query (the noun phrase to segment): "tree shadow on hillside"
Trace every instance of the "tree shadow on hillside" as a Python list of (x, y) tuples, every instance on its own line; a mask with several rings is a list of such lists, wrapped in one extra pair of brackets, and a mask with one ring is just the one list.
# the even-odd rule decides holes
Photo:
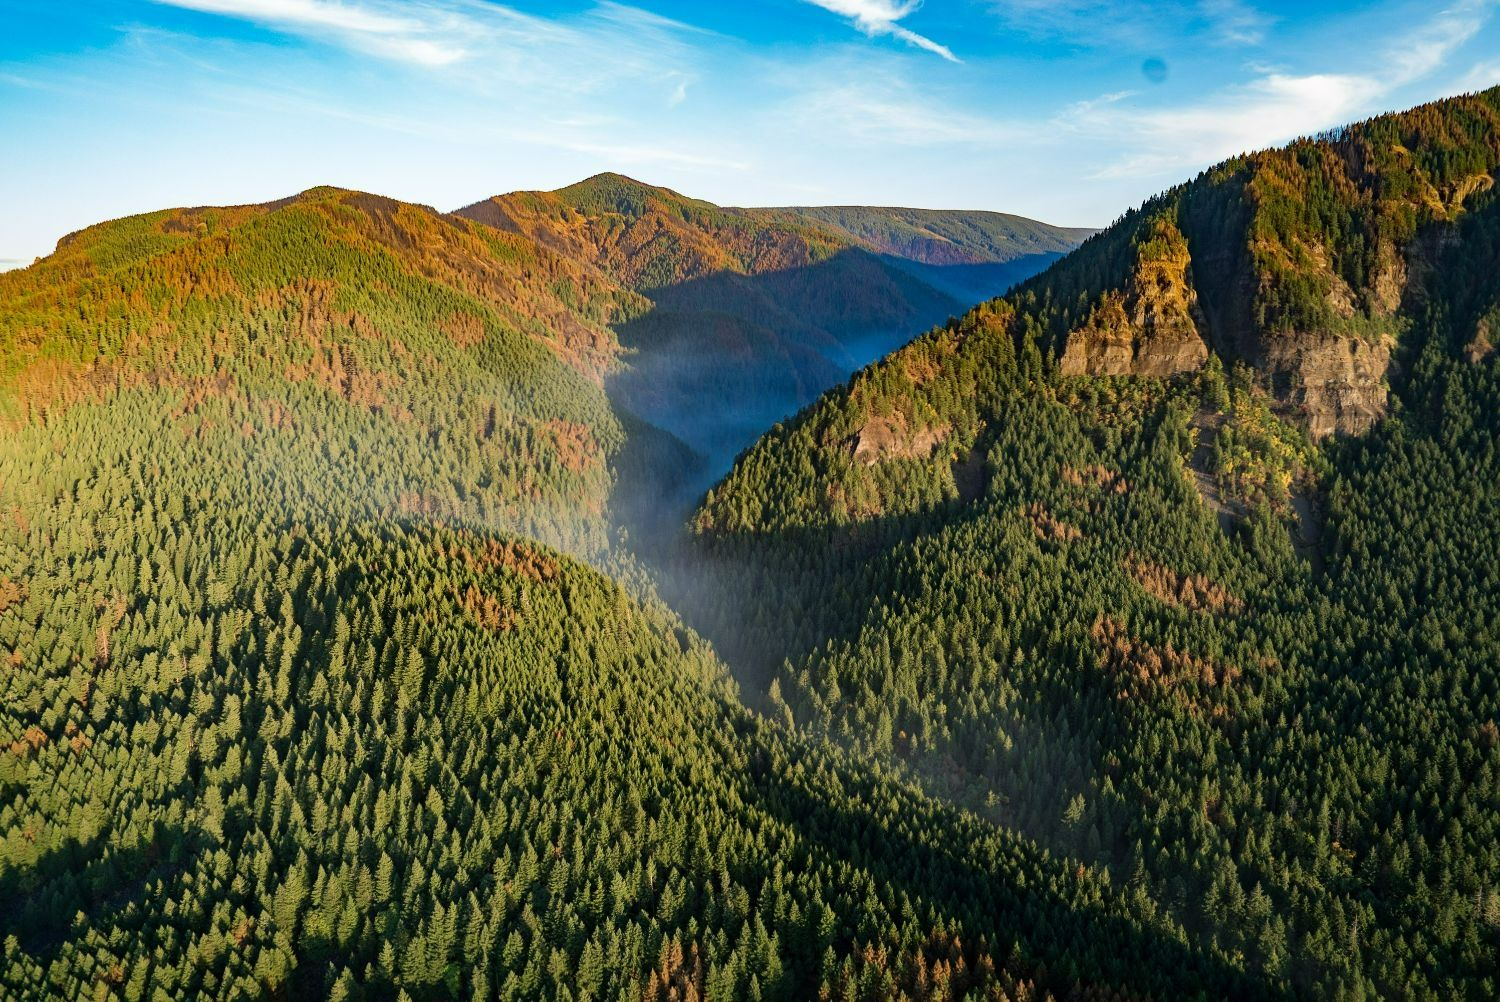
[(43, 853), (33, 864), (0, 872), (0, 939), (13, 935), (27, 953), (44, 964), (61, 948), (80, 913), (94, 929), (108, 924), (109, 919), (141, 901), (150, 884), (167, 881), (182, 871), (186, 860), (203, 850), (205, 836), (200, 832), (158, 822), (148, 837), (127, 848), (109, 848), (107, 831), (86, 842), (73, 838)]
[(1019, 256), (1005, 262), (984, 262), (965, 264), (933, 264), (885, 255), (885, 260), (967, 305), (972, 305), (1006, 293), (1011, 287), (1044, 271), (1065, 255), (1059, 252), (1046, 252)]
[[(667, 581), (663, 594), (689, 625), (711, 641), (740, 684), (743, 702), (774, 718), (783, 711), (768, 698), (770, 683), (779, 676), (785, 698), (788, 676), (822, 662), (825, 651), (860, 645), (864, 630), (876, 630), (875, 650), (889, 640), (893, 656), (901, 657), (901, 634), (888, 632), (886, 617), (921, 590), (918, 568), (899, 554), (929, 535), (964, 531), (967, 524), (1004, 516), (1009, 500), (952, 501), (938, 509), (835, 528), (801, 529), (774, 534), (776, 538), (716, 540), (678, 564), (679, 579)], [(1120, 840), (1116, 828), (1140, 820), (1135, 811), (1114, 803), (1108, 820), (1089, 815), (1071, 821), (1064, 816), (1068, 801), (1081, 792), (1096, 806), (1093, 782), (1101, 776), (1105, 758), (1127, 728), (1120, 703), (1099, 672), (1090, 669), (1087, 636), (1058, 632), (1051, 618), (1025, 622), (1015, 648), (1067, 668), (1041, 688), (1031, 687), (1012, 704), (1004, 725), (1005, 743), (972, 720), (964, 737), (912, 744), (893, 752), (930, 795), (969, 807), (1055, 850), (1081, 854), (1090, 862), (1129, 872), (1135, 860), (1130, 846)], [(879, 679), (839, 676), (844, 691)], [(949, 703), (952, 725), (958, 728), (962, 705)], [(800, 722), (809, 724), (806, 702), (797, 702)], [(1073, 710), (1065, 719), (1057, 714), (1063, 705)]]
[(926, 536), (947, 531), (992, 514), (999, 500), (989, 497), (989, 474), (984, 459), (994, 435), (986, 431), (969, 451), (952, 464), (957, 494), (914, 511), (868, 517), (842, 525), (784, 527), (772, 530), (694, 533), (688, 523), (691, 509), (668, 515), (671, 524), (637, 536), (654, 540), (654, 547), (640, 554), (660, 577), (664, 596), (687, 622), (712, 641), (744, 685), (761, 692), (784, 661), (797, 664), (823, 645), (855, 640), (865, 624), (869, 598), (890, 591), (892, 563), (881, 558)]
[(941, 508), (914, 514), (883, 516), (841, 526), (788, 528), (768, 534), (725, 534), (695, 535), (683, 530), (646, 558), (660, 576), (664, 596), (692, 627), (712, 641), (744, 685), (761, 692), (784, 660), (796, 664), (826, 644), (855, 640), (865, 623), (869, 597), (888, 591), (890, 582), (880, 580), (889, 567), (881, 558), (895, 548), (963, 520), (980, 516), (981, 508), (953, 501)]
[[(801, 864), (813, 870), (823, 861), (847, 860), (868, 871), (880, 887), (890, 888), (891, 900), (910, 897), (920, 915), (929, 905), (940, 919), (962, 921), (966, 938), (993, 929), (989, 947), (997, 965), (1005, 965), (1012, 942), (1025, 974), (1064, 998), (1081, 983), (1155, 997), (1275, 998), (1284, 995), (1277, 987), (1125, 916), (1125, 904), (1112, 914), (1107, 903), (1120, 900), (1120, 893), (1106, 887), (1094, 887), (1089, 903), (1080, 904), (1063, 897), (1066, 886), (1095, 876), (1079, 872), (1077, 864), (940, 803), (902, 791), (893, 796), (889, 784), (858, 773), (845, 779), (840, 791), (876, 808), (861, 810), (834, 803), (796, 767), (779, 769), (764, 752), (752, 757), (745, 776), (746, 800), (795, 829), (810, 846), (813, 858)], [(834, 947), (848, 951), (858, 946), (847, 934)]]
[[(984, 475), (976, 490), (911, 514), (879, 516), (849, 525), (676, 537), (676, 550), (651, 562), (660, 572), (664, 597), (689, 625), (709, 640), (739, 681), (744, 703), (774, 718), (783, 712), (767, 695), (772, 680), (779, 677), (783, 695), (791, 696), (802, 724), (815, 722), (804, 683), (786, 688), (804, 670), (824, 663), (824, 652), (853, 646), (857, 653), (876, 652), (888, 642), (893, 659), (903, 657), (903, 632), (888, 626), (928, 586), (922, 583), (931, 566), (908, 556), (923, 540), (949, 533), (960, 538), (982, 523), (1013, 514), (1029, 494), (997, 494)], [(1119, 752), (1130, 714), (1093, 660), (1097, 656), (1084, 619), (1075, 629), (1059, 630), (1056, 617), (1040, 615), (1016, 622), (1010, 649), (1060, 667), (1042, 682), (1029, 684), (1009, 708), (1001, 735), (971, 718), (961, 729), (962, 698), (948, 705), (950, 723), (962, 733), (932, 742), (913, 743), (893, 752), (930, 795), (969, 808), (1047, 846), (1129, 874), (1137, 860), (1121, 833), (1141, 825), (1140, 805), (1100, 800), (1095, 788), (1110, 752)], [(850, 677), (836, 655), (842, 693), (868, 683), (879, 687), (879, 675)], [(1067, 817), (1068, 802), (1081, 793), (1089, 808), (1081, 817)], [(873, 643), (860, 646), (865, 630), (874, 631)]]
[(775, 422), (790, 416), (849, 375), (982, 300), (998, 295), (1058, 259), (1056, 254), (1029, 255), (1004, 263), (929, 265), (848, 248), (814, 263), (751, 275), (725, 270), (646, 290), (653, 309), (613, 328), (627, 353), (627, 367), (610, 379), (609, 392), (624, 408), (673, 433), (707, 456), (715, 474), (726, 471), (730, 461)]

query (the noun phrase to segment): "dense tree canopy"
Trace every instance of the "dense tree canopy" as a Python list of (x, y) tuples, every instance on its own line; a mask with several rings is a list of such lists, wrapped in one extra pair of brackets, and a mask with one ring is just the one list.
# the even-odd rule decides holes
[[(1500, 993), (1500, 201), (1491, 183), (1500, 162), (1494, 90), (1232, 161), (1133, 212), (1044, 275), (933, 330), (765, 434), (675, 534), (643, 516), (695, 460), (685, 445), (626, 412), (606, 388), (631, 362), (618, 337), (682, 331), (723, 288), (740, 310), (785, 289), (835, 317), (816, 275), (859, 275), (867, 263), (745, 285), (693, 285), (683, 257), (643, 251), (612, 274), (559, 241), (357, 193), (321, 188), (273, 205), (163, 212), (83, 230), (37, 266), (0, 278), (0, 998), (659, 999), (1492, 998)], [(1309, 333), (1394, 345), (1389, 413), (1361, 436), (1318, 438), (1254, 343)], [(527, 206), (618, 248), (632, 221), (658, 212), (744, 255), (789, 232), (817, 264), (838, 256), (807, 215), (759, 221), (608, 177)], [(1151, 337), (1175, 324), (1214, 333), (1206, 363), (1166, 375), (1063, 375), (1068, 336), (1133, 322)], [(1186, 262), (1176, 315), (1149, 297), (1163, 262)]]

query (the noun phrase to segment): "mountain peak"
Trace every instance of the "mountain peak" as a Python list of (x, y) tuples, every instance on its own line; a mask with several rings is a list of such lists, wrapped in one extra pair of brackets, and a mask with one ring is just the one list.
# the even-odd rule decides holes
[(568, 186), (555, 190), (553, 194), (567, 203), (585, 212), (614, 212), (634, 219), (643, 215), (652, 202), (680, 207), (689, 206), (707, 209), (716, 208), (710, 203), (689, 197), (668, 188), (651, 185), (618, 173), (604, 172)]

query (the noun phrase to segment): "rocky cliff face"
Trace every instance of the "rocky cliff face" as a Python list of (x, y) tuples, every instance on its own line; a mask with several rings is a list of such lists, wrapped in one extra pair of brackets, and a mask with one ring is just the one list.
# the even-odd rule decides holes
[[(1364, 123), (1285, 147), (1232, 159), (1135, 210), (1025, 290), (1022, 305), (1047, 329), (1063, 375), (1168, 376), (1200, 367), (1210, 351), (1255, 369), (1283, 415), (1296, 420), (1315, 438), (1363, 433), (1386, 414), (1395, 348), (1402, 329), (1421, 315), (1437, 262), (1454, 245), (1460, 221), (1489, 199), (1500, 165), (1500, 94), (1500, 88)], [(1492, 326), (1481, 324), (1462, 348), (1468, 358), (1484, 359), (1496, 341)]]
[(1388, 403), (1388, 379), (1393, 343), (1388, 337), (1377, 340), (1324, 333), (1312, 333), (1273, 338), (1266, 343), (1264, 362), (1282, 412), (1299, 422), (1316, 441), (1333, 434), (1348, 435), (1364, 433), (1386, 414)]
[[(1388, 410), (1389, 376), (1394, 340), (1386, 329), (1405, 298), (1409, 274), (1406, 252), (1382, 240), (1375, 250), (1367, 286), (1355, 289), (1336, 269), (1327, 250), (1321, 244), (1299, 245), (1291, 255), (1282, 248), (1253, 247), (1255, 255), (1281, 254), (1280, 266), (1288, 273), (1320, 290), (1329, 321), (1288, 331), (1271, 329), (1254, 324), (1240, 325), (1233, 341), (1220, 347), (1226, 357), (1242, 359), (1261, 371), (1278, 404), (1278, 412), (1302, 425), (1315, 441), (1334, 435), (1357, 435), (1366, 431), (1383, 417)], [(1261, 271), (1258, 296), (1264, 298), (1272, 281)]]
[(1177, 225), (1163, 218), (1149, 225), (1143, 239), (1136, 246), (1135, 266), (1123, 289), (1106, 293), (1081, 326), (1069, 334), (1059, 368), (1063, 375), (1139, 375), (1161, 377), (1198, 369), (1207, 361), (1208, 347), (1200, 333), (1200, 316), (1189, 272), (1191, 260), (1186, 242)]
[(1394, 241), (1382, 238), (1376, 242), (1365, 282), (1358, 289), (1346, 279), (1332, 253), (1320, 242), (1291, 241), (1291, 245), (1264, 237), (1252, 246), (1252, 256), (1258, 262), (1259, 301), (1275, 296), (1278, 286), (1294, 282), (1321, 291), (1326, 321), (1283, 330), (1253, 325), (1249, 338), (1239, 337), (1240, 356), (1263, 372), (1284, 415), (1301, 424), (1316, 441), (1332, 435), (1357, 435), (1366, 431), (1384, 416), (1388, 408), (1390, 367), (1394, 343), (1392, 322), (1406, 298), (1411, 271), (1407, 257), (1419, 253), (1415, 245), (1399, 249)]
[[(1316, 244), (1297, 248), (1295, 254), (1259, 246), (1242, 255), (1216, 255), (1215, 267), (1243, 267), (1242, 281), (1219, 282), (1213, 310), (1202, 309), (1193, 279), (1195, 261), (1183, 232), (1173, 221), (1163, 218), (1144, 224), (1133, 246), (1134, 264), (1123, 286), (1105, 293), (1079, 326), (1068, 333), (1059, 366), (1062, 375), (1166, 377), (1200, 369), (1212, 349), (1228, 359), (1245, 361), (1263, 373), (1284, 413), (1302, 425), (1315, 438), (1364, 432), (1385, 414), (1393, 341), (1368, 322), (1389, 319), (1399, 310), (1408, 288), (1407, 254), (1386, 241), (1377, 248), (1368, 289), (1355, 289), (1334, 269), (1327, 250)], [(1264, 292), (1252, 262), (1257, 255), (1277, 254), (1280, 265), (1319, 287), (1333, 323), (1372, 329), (1353, 333), (1330, 326), (1290, 332), (1271, 331), (1253, 322), (1254, 303)]]

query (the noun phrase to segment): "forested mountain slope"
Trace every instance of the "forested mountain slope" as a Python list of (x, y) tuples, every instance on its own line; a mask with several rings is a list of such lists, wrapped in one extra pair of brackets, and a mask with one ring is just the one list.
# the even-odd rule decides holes
[[(170, 210), (82, 230), (40, 263), (0, 282), (0, 998), (779, 999), (1496, 998), (1500, 982), (1500, 215), (1500, 90), (1420, 108), (1228, 163), (1136, 210), (1038, 278), (933, 330), (766, 434), (704, 500), (674, 561), (648, 568), (619, 533), (622, 483), (645, 495), (680, 481), (688, 450), (632, 412), (725, 426), (739, 393), (787, 407), (849, 364), (860, 336), (889, 336), (950, 300), (901, 254), (996, 253), (1003, 224), (889, 210), (730, 210), (606, 175), (556, 193), (509, 195), (455, 214), (324, 187), (270, 205)], [(671, 407), (648, 396), (649, 365), (668, 385)]]
[[(1429, 314), (1441, 257), (1461, 234), (1456, 225), (1477, 200), (1488, 198), (1500, 160), (1500, 88), (1348, 127), (1327, 137), (1231, 160), (1133, 210), (1049, 270), (890, 357), (824, 397), (811, 412), (772, 432), (741, 462), (704, 510), (705, 525), (734, 530), (844, 522), (913, 508), (913, 490), (954, 497), (958, 487), (933, 476), (975, 445), (997, 380), (983, 355), (1004, 344), (1023, 370), (1067, 376), (1169, 376), (1202, 371), (1214, 355), (1223, 367), (1246, 364), (1277, 414), (1314, 438), (1368, 430), (1386, 411), (1391, 362), (1400, 335)], [(1487, 343), (1491, 320), (1482, 318), (1472, 336)], [(803, 453), (816, 472), (807, 478)]]
[(925, 788), (1124, 880), (1144, 912), (1168, 917), (1274, 986), (1320, 997), (1492, 998), (1500, 986), (1500, 730), (1500, 363), (1493, 349), (1500, 299), (1500, 89), (1373, 120), (1283, 149), (1236, 159), (1132, 212), (1040, 277), (911, 343), (766, 436), (704, 500), (682, 573), (681, 607), (760, 691), (770, 713), (900, 768)]
[[(297, 433), (269, 418), (242, 426), (227, 399), (209, 401), (186, 433), (153, 390), (126, 389), (0, 441), (1, 644), (6, 649), (0, 746), (0, 998), (761, 999), (930, 997), (938, 989), (989, 998), (1033, 998), (1051, 988), (1103, 999), (1196, 990), (1251, 994), (1255, 984), (1170, 926), (1141, 918), (1102, 874), (1084, 870), (745, 712), (714, 654), (664, 611), (542, 545), (426, 514), (371, 517), (357, 498), (326, 487), (338, 476), (324, 449), (352, 432), (347, 425)], [(1126, 960), (1147, 951), (1171, 961), (1163, 970), (1143, 970)]]
[(436, 512), (506, 527), (590, 554), (603, 550), (602, 518), (612, 484), (607, 459), (620, 445), (624, 434), (601, 386), (619, 351), (606, 322), (645, 307), (640, 298), (523, 239), (378, 196), (330, 189), (316, 189), (272, 205), (168, 211), (106, 223), (64, 239), (55, 255), (30, 268), (0, 276), (0, 413), (9, 425), (41, 424), (77, 403), (138, 399), (143, 414), (166, 419), (172, 448), (220, 425), (303, 440), (326, 451), (334, 482), (328, 485), (378, 516)]
[[(617, 351), (607, 323), (648, 305), (633, 292), (525, 237), (371, 195), (318, 188), (272, 205), (166, 211), (101, 225), (66, 239), (52, 258), (0, 280), (0, 936), (0, 998), (673, 999), (1160, 997), (1259, 994), (1268, 988), (1175, 925), (1146, 916), (1111, 878), (923, 794), (904, 779), (746, 711), (716, 654), (655, 598), (629, 554), (616, 549), (609, 510), (621, 463), (649, 431), (612, 407), (601, 386)], [(618, 575), (624, 585), (558, 551), (561, 546)]]
[[(854, 208), (833, 216), (814, 209), (728, 209), (609, 173), (553, 192), (523, 192), (499, 196), (459, 210), (456, 214), (525, 236), (573, 261), (591, 263), (604, 275), (650, 299), (652, 308), (615, 328), (629, 355), (610, 387), (625, 408), (672, 432), (708, 455), (717, 471), (772, 422), (797, 410), (861, 365), (905, 342), (913, 332), (940, 321), (1040, 270), (1087, 234), (1000, 214)], [(710, 414), (701, 405), (706, 398), (719, 402)]]

